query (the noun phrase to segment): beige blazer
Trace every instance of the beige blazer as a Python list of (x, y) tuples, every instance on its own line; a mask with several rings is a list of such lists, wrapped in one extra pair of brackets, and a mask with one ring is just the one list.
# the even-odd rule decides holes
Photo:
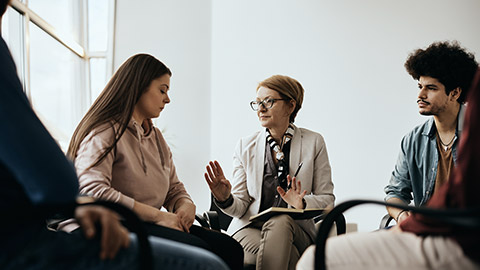
[[(266, 141), (266, 130), (263, 129), (250, 136), (240, 139), (236, 147), (233, 163), (233, 171), (232, 188), (233, 204), (222, 210), (227, 214), (234, 217), (227, 231), (231, 235), (249, 224), (249, 217), (259, 213), (261, 198), (261, 193), (264, 171), (264, 164)], [(322, 208), (333, 205), (335, 198), (333, 192), (333, 184), (331, 180), (331, 168), (329, 162), (326, 146), (323, 137), (318, 133), (302, 128), (295, 127), (294, 135), (291, 142), (289, 168), (290, 175), (293, 175), (297, 169), (299, 164), (303, 162), (302, 167), (297, 175), (297, 179), (301, 180), (302, 188), (308, 192), (305, 198), (307, 208)], [(312, 238), (315, 231), (313, 220), (309, 220), (302, 226)]]

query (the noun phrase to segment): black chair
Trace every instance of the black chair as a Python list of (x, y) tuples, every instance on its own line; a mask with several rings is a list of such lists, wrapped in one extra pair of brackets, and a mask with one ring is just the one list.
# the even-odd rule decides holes
[(136, 234), (138, 240), (139, 246), (138, 252), (139, 256), (139, 270), (149, 270), (153, 269), (153, 259), (151, 247), (150, 243), (148, 239), (148, 234), (144, 226), (144, 223), (140, 219), (133, 211), (122, 205), (108, 201), (96, 201), (91, 203), (81, 204), (84, 205), (97, 205), (105, 207), (111, 210), (116, 212), (123, 217), (124, 221), (128, 227), (130, 231)]
[(424, 215), (441, 222), (465, 228), (476, 229), (480, 228), (480, 208), (472, 209), (436, 209), (403, 205), (397, 204), (387, 203), (383, 201), (369, 200), (350, 200), (342, 203), (338, 205), (327, 214), (322, 223), (316, 238), (315, 261), (315, 269), (319, 269), (323, 270), (326, 269), (325, 258), (325, 246), (330, 229), (332, 226), (334, 221), (345, 211), (354, 206), (362, 204), (375, 204), (399, 208), (405, 210)]
[(148, 270), (153, 269), (153, 257), (150, 243), (148, 239), (148, 234), (143, 221), (130, 209), (122, 205), (110, 201), (98, 200), (97, 201), (72, 205), (64, 206), (60, 214), (59, 212), (53, 219), (47, 220), (47, 227), (51, 230), (56, 231), (58, 225), (64, 220), (72, 218), (71, 212), (72, 214), (77, 206), (93, 205), (102, 206), (115, 212), (123, 218), (123, 224), (132, 232), (136, 234), (139, 246), (138, 252), (139, 256), (139, 270)]
[(196, 220), (200, 223), (202, 227), (204, 227), (219, 231), (223, 230), (226, 231), (231, 222), (233, 218), (230, 216), (222, 212), (219, 207), (215, 204), (213, 195), (211, 193), (211, 200), (210, 207), (209, 211), (204, 212), (202, 216), (196, 213)]

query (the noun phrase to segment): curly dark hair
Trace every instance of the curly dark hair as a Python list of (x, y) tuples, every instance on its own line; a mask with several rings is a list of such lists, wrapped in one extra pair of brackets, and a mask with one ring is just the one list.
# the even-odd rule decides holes
[(446, 41), (442, 42), (436, 42), (432, 44), (425, 49), (418, 49), (411, 53), (404, 65), (407, 71), (416, 81), (422, 76), (428, 76), (436, 79), (445, 86), (445, 90), (447, 95), (454, 89), (458, 87), (462, 89), (461, 94), (457, 101), (461, 104), (465, 102), (466, 97), (471, 85), (472, 80), (477, 70), (478, 65), (473, 54), (467, 51), (456, 41)]

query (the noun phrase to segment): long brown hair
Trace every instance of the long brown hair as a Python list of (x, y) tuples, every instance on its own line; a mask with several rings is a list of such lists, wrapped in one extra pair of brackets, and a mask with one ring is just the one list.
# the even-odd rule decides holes
[(67, 153), (67, 157), (74, 161), (81, 143), (84, 139), (92, 130), (101, 125), (112, 121), (119, 124), (119, 128), (114, 131), (115, 137), (113, 143), (106, 148), (91, 167), (98, 165), (116, 145), (116, 144), (125, 131), (130, 120), (131, 120), (135, 106), (142, 95), (148, 88), (153, 80), (167, 74), (171, 76), (172, 74), (169, 68), (153, 56), (146, 54), (136, 54), (125, 61), (118, 69), (80, 122), (72, 136)]

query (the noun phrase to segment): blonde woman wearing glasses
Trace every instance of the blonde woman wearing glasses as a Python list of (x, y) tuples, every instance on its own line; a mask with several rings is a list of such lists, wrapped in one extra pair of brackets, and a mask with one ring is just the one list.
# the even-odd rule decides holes
[[(234, 156), (233, 183), (226, 179), (219, 162), (215, 161), (209, 163), (205, 177), (217, 204), (224, 212), (234, 218), (227, 231), (244, 247), (246, 265), (256, 264), (257, 269), (294, 269), (296, 263), (303, 252), (313, 242), (315, 231), (313, 220), (294, 220), (286, 215), (274, 216), (261, 225), (248, 222), (250, 217), (271, 207), (284, 207), (301, 209), (310, 208), (324, 208), (334, 204), (333, 185), (331, 178), (331, 169), (324, 140), (321, 134), (293, 125), (295, 118), (302, 105), (304, 90), (299, 82), (287, 76), (276, 75), (258, 83), (256, 100), (250, 103), (252, 109), (257, 113), (262, 129), (249, 137), (242, 138), (237, 145)], [(291, 177), (295, 171), (296, 177)]]

